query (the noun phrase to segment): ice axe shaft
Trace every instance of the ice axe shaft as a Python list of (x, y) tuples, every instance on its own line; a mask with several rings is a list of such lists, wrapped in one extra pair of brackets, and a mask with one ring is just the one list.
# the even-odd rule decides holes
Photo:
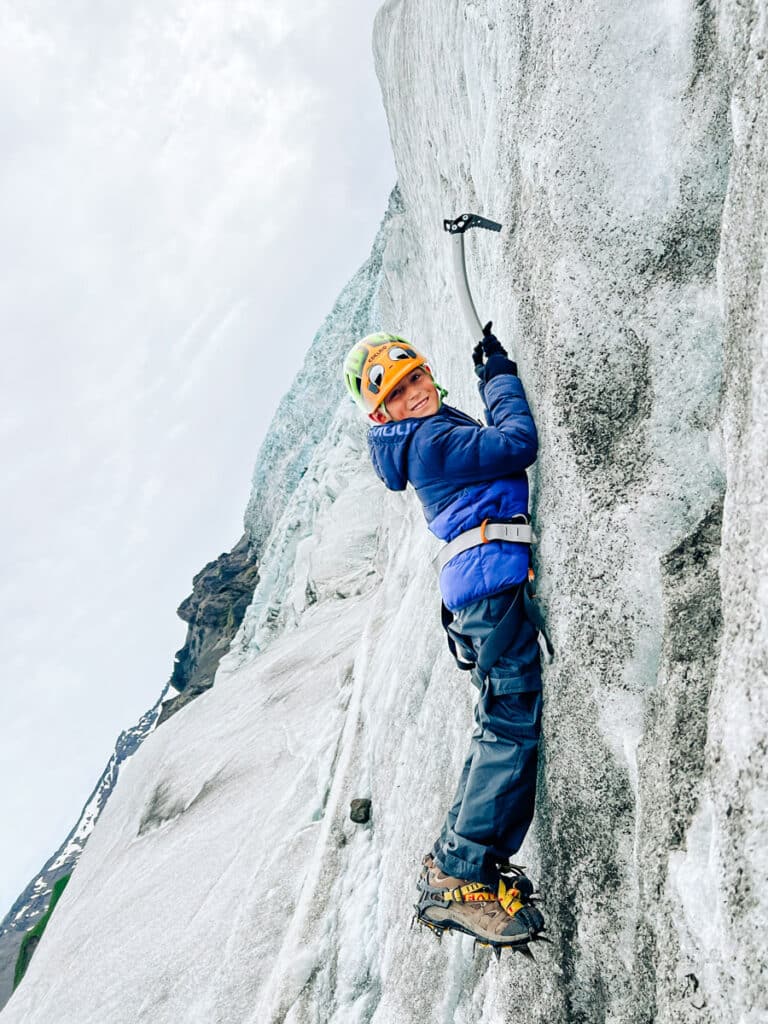
[(464, 233), (471, 228), (477, 227), (499, 232), (503, 225), (474, 214), (463, 214), (453, 220), (444, 219), (444, 230), (452, 236), (453, 264), (459, 302), (466, 323), (474, 339), (479, 340), (483, 335), (483, 328), (471, 295), (466, 268)]

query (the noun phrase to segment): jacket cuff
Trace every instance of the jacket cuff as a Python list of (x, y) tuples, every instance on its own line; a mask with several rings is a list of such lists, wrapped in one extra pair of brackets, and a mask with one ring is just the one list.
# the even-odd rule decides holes
[(503, 375), (513, 375), (517, 376), (517, 367), (515, 362), (500, 354), (490, 356), (485, 365), (485, 379), (486, 383), (496, 376)]

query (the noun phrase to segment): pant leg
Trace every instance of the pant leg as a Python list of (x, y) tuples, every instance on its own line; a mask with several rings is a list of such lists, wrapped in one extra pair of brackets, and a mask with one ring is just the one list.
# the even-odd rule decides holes
[(499, 874), (495, 862), (506, 860), (520, 848), (533, 816), (541, 709), (541, 682), (536, 631), (525, 615), (523, 602), (515, 590), (479, 601), (459, 611), (451, 630), (458, 642), (476, 652), (511, 604), (517, 600), (521, 615), (509, 647), (485, 680), (475, 711), (475, 728), (453, 802), (432, 851), (441, 868), (452, 876), (493, 883)]
[(442, 868), (441, 857), (441, 850), (453, 832), (456, 820), (460, 812), (466, 786), (476, 749), (476, 737), (480, 735), (481, 731), (478, 725), (478, 716), (476, 707), (475, 712), (475, 725), (469, 750), (457, 786), (453, 801), (442, 826), (439, 839), (434, 843), (432, 853)]
[(448, 814), (434, 852), (440, 867), (452, 876), (494, 884), (498, 876), (497, 862), (507, 860), (516, 853), (523, 841), (533, 817), (535, 801), (538, 738), (540, 733), (541, 691), (534, 691), (493, 697), (486, 686), (476, 708), (476, 727), (454, 802)]

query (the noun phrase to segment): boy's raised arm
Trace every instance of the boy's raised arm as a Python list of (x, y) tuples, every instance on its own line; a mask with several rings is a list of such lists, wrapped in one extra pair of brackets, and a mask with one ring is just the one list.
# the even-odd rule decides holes
[(486, 412), (487, 427), (478, 426), (454, 427), (438, 440), (442, 465), (460, 482), (472, 483), (497, 476), (515, 473), (525, 469), (535, 461), (538, 447), (537, 431), (514, 360), (508, 358), (506, 350), (492, 333), (490, 322), (484, 327), (484, 338), (474, 349), (472, 356)]
[(517, 376), (508, 374), (491, 379), (485, 386), (485, 395), (493, 426), (468, 425), (458, 427), (454, 424), (442, 434), (432, 435), (430, 460), (434, 466), (436, 461), (445, 472), (449, 472), (454, 482), (467, 484), (519, 472), (529, 467), (536, 459), (538, 444), (536, 427), (521, 382)]

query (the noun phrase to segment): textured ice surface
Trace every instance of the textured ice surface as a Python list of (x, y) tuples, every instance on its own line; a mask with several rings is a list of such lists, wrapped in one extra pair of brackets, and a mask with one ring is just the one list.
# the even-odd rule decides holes
[[(280, 472), (270, 477), (270, 445), (262, 451), (249, 516), (262, 509), (266, 541), (259, 588), (213, 689), (152, 735), (129, 766), (95, 832), (23, 984), (1, 1018), (10, 1022), (242, 1022), (419, 1024), (757, 1022), (766, 1020), (766, 799), (768, 411), (766, 18), (757, 4), (607, 3), (511, 5), (480, 0), (388, 0), (376, 20), (375, 49), (403, 196), (380, 237), (381, 269), (371, 301), (372, 325), (403, 331), (429, 352), (453, 402), (477, 412), (467, 339), (454, 297), (442, 219), (470, 209), (505, 222), (505, 233), (470, 237), (470, 273), (482, 319), (491, 317), (516, 358), (540, 428), (541, 454), (531, 481), (538, 533), (537, 568), (558, 658), (545, 674), (546, 702), (537, 819), (519, 858), (542, 883), (553, 944), (534, 965), (506, 957), (499, 965), (457, 936), (442, 943), (408, 930), (415, 874), (449, 801), (469, 734), (471, 690), (444, 650), (429, 559), (434, 550), (413, 494), (385, 494), (368, 467), (362, 426), (348, 404), (324, 406), (323, 443), (301, 450), (302, 434), (286, 435)], [(324, 365), (318, 346), (282, 409), (304, 409), (318, 375), (338, 373), (338, 336)], [(372, 823), (354, 826), (347, 809), (354, 796), (372, 799)]]

